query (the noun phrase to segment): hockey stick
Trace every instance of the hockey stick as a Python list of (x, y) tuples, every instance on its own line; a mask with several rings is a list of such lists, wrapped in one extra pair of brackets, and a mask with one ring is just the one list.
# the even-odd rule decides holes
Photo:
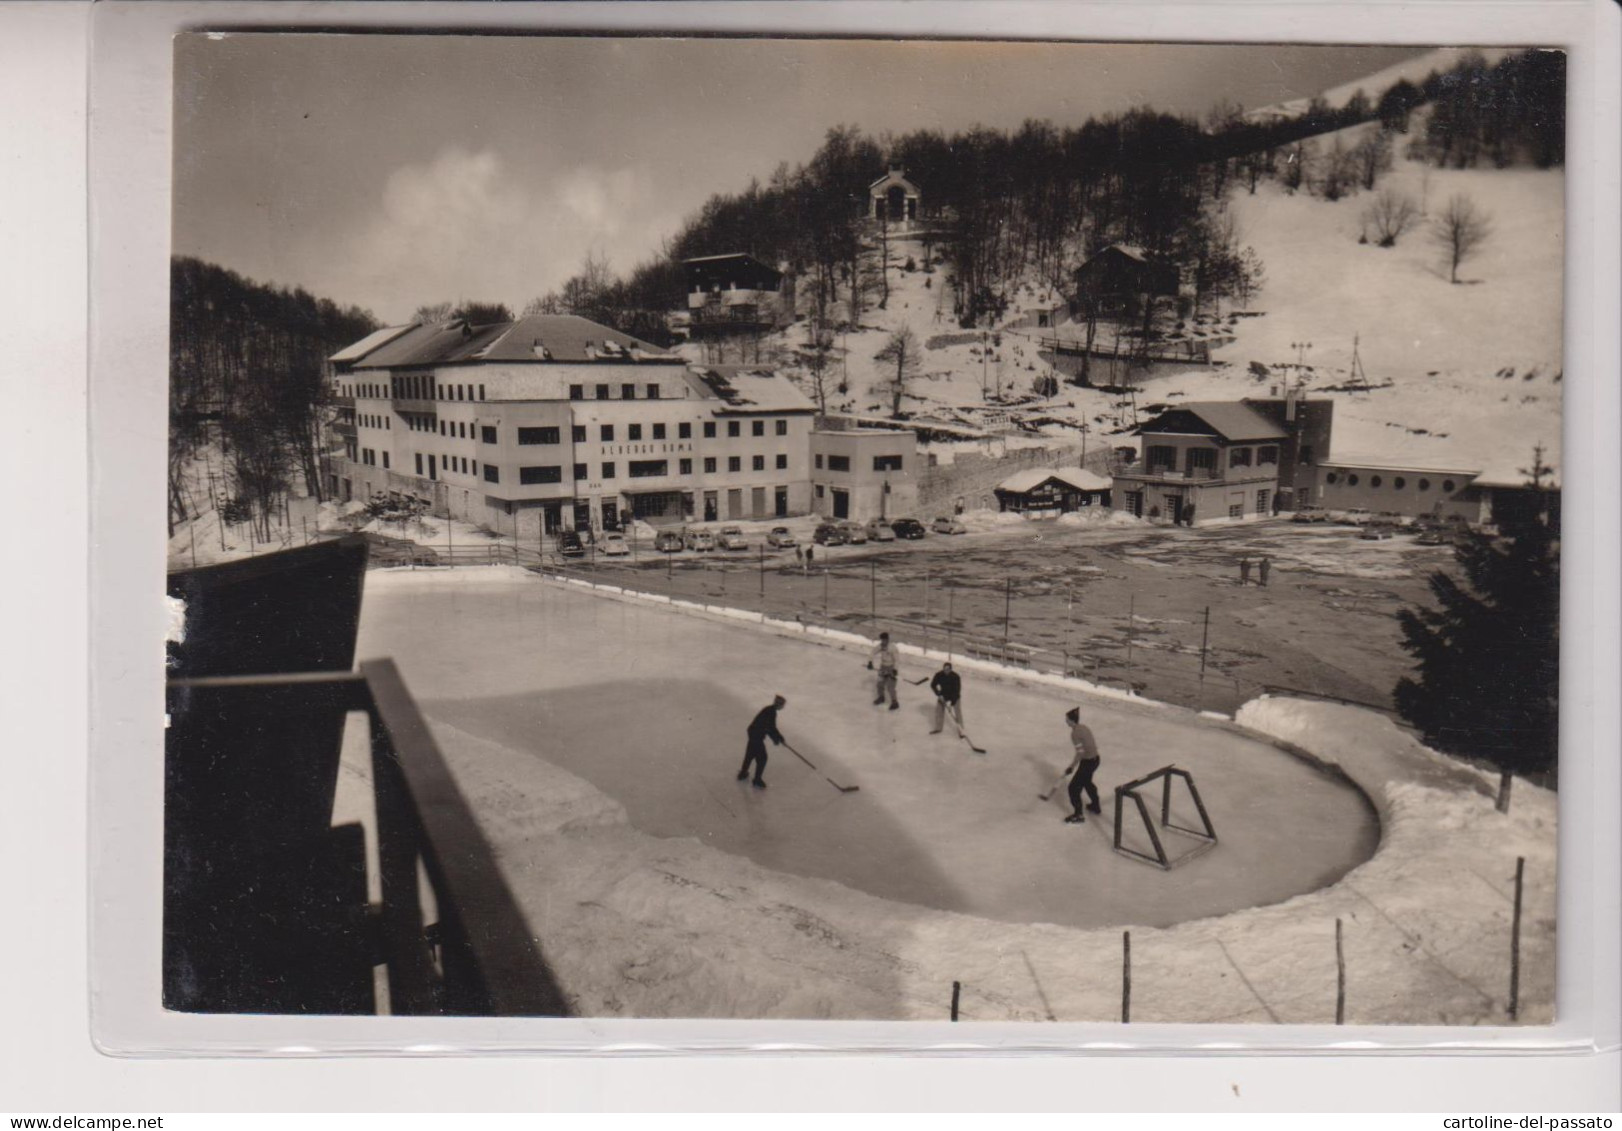
[(957, 721), (954, 714), (953, 718), (954, 726), (960, 738), (965, 741), (973, 752), (984, 755), (987, 751), (973, 743), (962, 726)]
[(1058, 780), (1044, 792), (1039, 795), (1039, 800), (1044, 801), (1049, 800), (1070, 775), (1069, 771), (1062, 773)]
[(906, 680), (906, 682), (914, 686), (920, 686), (929, 681), (932, 677), (927, 675), (919, 680)]
[(832, 785), (842, 793), (849, 793), (859, 791), (860, 787), (856, 785), (848, 786), (842, 786), (824, 774), (807, 758), (785, 742), (783, 746)]

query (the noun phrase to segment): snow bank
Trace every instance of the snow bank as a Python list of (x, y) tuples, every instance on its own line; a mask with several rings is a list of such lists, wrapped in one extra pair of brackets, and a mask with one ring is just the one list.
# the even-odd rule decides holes
[(1128, 527), (1144, 525), (1144, 521), (1127, 512), (1106, 507), (1095, 506), (1063, 514), (1056, 520), (1058, 524), (1069, 527)]

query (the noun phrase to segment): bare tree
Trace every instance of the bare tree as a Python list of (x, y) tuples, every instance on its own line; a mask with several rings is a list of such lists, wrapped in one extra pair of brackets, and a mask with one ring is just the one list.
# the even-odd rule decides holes
[(819, 412), (825, 415), (828, 409), (828, 386), (833, 377), (829, 367), (833, 341), (831, 332), (814, 323), (810, 331), (807, 343), (800, 353), (800, 359), (809, 375), (813, 392), (818, 404)]
[(1367, 190), (1374, 190), (1379, 174), (1390, 169), (1392, 162), (1392, 148), (1390, 134), (1382, 128), (1370, 134), (1352, 150), (1352, 154), (1357, 167), (1362, 187)]
[(1458, 272), (1459, 265), (1477, 252), (1491, 233), (1488, 216), (1467, 196), (1455, 193), (1435, 220), (1433, 226), (1433, 238), (1448, 258), (1450, 269), (1450, 281), (1455, 284), (1459, 283)]
[(905, 326), (890, 336), (883, 348), (875, 356), (875, 360), (894, 364), (894, 376), (885, 384), (892, 400), (892, 416), (899, 416), (908, 381), (919, 373), (921, 361), (921, 351), (919, 343), (909, 327)]
[(1410, 196), (1400, 193), (1389, 186), (1380, 190), (1371, 204), (1364, 209), (1361, 217), (1366, 227), (1373, 230), (1378, 246), (1388, 248), (1394, 246), (1401, 235), (1418, 225), (1420, 218), (1419, 207)]

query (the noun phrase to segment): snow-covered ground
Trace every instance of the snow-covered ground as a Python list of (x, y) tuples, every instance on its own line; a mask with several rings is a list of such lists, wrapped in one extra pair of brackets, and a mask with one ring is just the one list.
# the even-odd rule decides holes
[[(690, 834), (647, 830), (648, 819), (597, 778), (604, 770), (548, 756), (544, 729), (521, 747), (436, 718), (431, 694), (427, 706), (436, 733), (575, 1009), (586, 1016), (938, 1019), (945, 1015), (954, 979), (962, 982), (965, 1020), (1114, 1020), (1120, 1015), (1120, 929), (1013, 921), (886, 898), (838, 880), (792, 873)], [(1347, 774), (1372, 800), (1382, 823), (1378, 852), (1329, 887), (1265, 906), (1159, 928), (1133, 926), (1133, 1021), (1327, 1023), (1335, 1016), (1335, 921), (1344, 929), (1348, 1023), (1504, 1023), (1514, 858), (1527, 859), (1526, 911), (1522, 926), (1521, 1020), (1535, 1024), (1552, 1018), (1554, 988), (1554, 797), (1521, 781), (1509, 816), (1496, 814), (1486, 777), (1426, 750), (1381, 716), (1336, 705), (1273, 699), (1249, 703), (1233, 725), (1147, 706), (1088, 706), (1106, 717), (1117, 749), (1134, 727), (1209, 726), (1213, 740), (1268, 734)], [(551, 585), (521, 571), (369, 574), (362, 652), (389, 636), (371, 617), (391, 602), (406, 611), (437, 590), (467, 618), (518, 611)], [(776, 749), (770, 779), (828, 793), (822, 803), (876, 804), (904, 812), (906, 775), (1031, 774), (1015, 742), (978, 766), (953, 742), (907, 773), (869, 763), (863, 793), (841, 798)], [(627, 598), (573, 597), (603, 602), (603, 615), (643, 627), (570, 644), (622, 655), (628, 671), (705, 627), (698, 615)], [(1069, 834), (1077, 874), (1103, 882), (1117, 870), (1148, 897), (1175, 877), (1115, 856), (1097, 831), (1064, 826), (1051, 807), (1033, 813), (1030, 834), (1043, 842)], [(443, 696), (466, 663), (439, 643), (396, 656), (420, 698), (429, 683)], [(717, 752), (715, 792), (770, 840), (776, 794), (732, 796), (731, 747)], [(1060, 700), (1016, 672), (1006, 672), (994, 695), (1047, 713)], [(837, 776), (861, 769), (864, 759), (912, 757), (903, 751), (817, 748), (818, 767)], [(788, 667), (849, 666), (849, 655), (805, 641), (779, 640)], [(530, 677), (522, 663), (479, 668), (481, 694), (512, 694)], [(359, 751), (346, 759), (341, 819), (356, 812), (368, 768)], [(835, 709), (804, 694), (783, 720), (791, 743), (810, 713)], [(972, 813), (986, 786), (963, 781), (958, 805)], [(979, 708), (994, 711), (989, 675), (973, 674)], [(1010, 843), (1007, 866), (1017, 869), (1022, 850)], [(869, 858), (877, 871), (891, 862), (882, 852)], [(532, 638), (547, 647), (544, 617)], [(1188, 867), (1220, 859), (1220, 846)], [(693, 721), (671, 716), (673, 735)], [(489, 583), (467, 587), (476, 572)]]
[[(1482, 470), (1491, 478), (1517, 480), (1539, 443), (1549, 464), (1559, 463), (1562, 362), (1564, 178), (1562, 169), (1438, 169), (1405, 156), (1407, 141), (1423, 132), (1426, 110), (1414, 113), (1409, 135), (1397, 135), (1393, 168), (1376, 186), (1409, 196), (1427, 215), (1391, 249), (1358, 241), (1373, 193), (1359, 191), (1333, 202), (1264, 180), (1253, 196), (1236, 183), (1228, 202), (1243, 245), (1256, 249), (1266, 278), (1242, 317), (1210, 324), (1233, 338), (1213, 352), (1214, 366), (1169, 366), (1134, 372), (1138, 406), (1265, 395), (1298, 376), (1309, 395), (1336, 401), (1332, 458)], [(878, 416), (889, 414), (888, 369), (875, 357), (893, 332), (906, 326), (924, 346), (921, 376), (910, 382), (902, 406), (909, 413), (994, 430), (1008, 428), (985, 415), (986, 391), (1031, 397), (1036, 380), (1052, 371), (1038, 344), (1049, 332), (1026, 324), (1031, 310), (1062, 305), (1052, 290), (1030, 283), (1019, 288), (998, 340), (958, 327), (950, 311), (949, 265), (906, 272), (893, 264), (923, 260), (920, 245), (892, 240), (889, 303), (863, 312), (860, 331), (836, 338), (832, 382), (848, 380), (849, 393), (831, 396), (831, 407)], [(1115, 394), (1065, 385), (1056, 397), (1017, 409), (1068, 423), (1043, 427), (1053, 444), (1077, 446), (1076, 424), (1088, 423), (1093, 447), (1131, 442), (1132, 405)], [(1447, 262), (1433, 235), (1433, 220), (1455, 193), (1469, 197), (1488, 219), (1491, 231), (1478, 253), (1461, 264), (1459, 285), (1450, 282)], [(1377, 125), (1368, 123), (1312, 140), (1320, 155), (1336, 142), (1350, 148)], [(804, 343), (803, 322), (768, 341), (785, 356)], [(1352, 376), (1354, 348), (1363, 372)], [(1251, 362), (1269, 370), (1258, 378)]]

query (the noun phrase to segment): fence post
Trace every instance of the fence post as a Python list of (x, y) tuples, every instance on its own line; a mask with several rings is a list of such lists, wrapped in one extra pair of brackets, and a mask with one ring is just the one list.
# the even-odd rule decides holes
[(310, 540), (309, 537), (307, 521), (307, 516), (301, 515), (301, 528), (303, 532), (305, 545), (308, 545)]
[(1524, 868), (1525, 857), (1517, 857), (1511, 945), (1511, 966), (1508, 1015), (1511, 1021), (1518, 1020), (1518, 1001), (1520, 962), (1520, 943)]
[(870, 559), (870, 618), (872, 630), (876, 631), (877, 627), (876, 577), (876, 561)]
[(1005, 580), (1005, 628), (1002, 652), (1002, 659), (1006, 664), (1011, 622), (1011, 591), (1012, 579), (1010, 574)]
[(1335, 1018), (1335, 1024), (1343, 1026), (1345, 1019), (1345, 1007), (1346, 973), (1343, 943), (1342, 920), (1337, 916), (1335, 923), (1335, 935), (1337, 978), (1337, 988)]
[(959, 980), (954, 980), (952, 984), (952, 994), (951, 1003), (950, 1020), (954, 1022), (958, 1021), (959, 1017), (959, 1007), (961, 984)]
[(924, 594), (922, 618), (923, 623), (924, 647), (927, 652), (929, 643), (929, 572), (926, 568), (923, 580)]
[(452, 524), (452, 519), (447, 509), (446, 523), (447, 535), (447, 568), (454, 568), (454, 554)]
[[(764, 544), (760, 546), (759, 565), (759, 592), (762, 599), (764, 599), (765, 593)], [(763, 607), (762, 612), (765, 611)]]
[(948, 599), (949, 603), (947, 623), (947, 657), (949, 661), (953, 653), (952, 644), (955, 616), (955, 585), (948, 588)]
[(823, 569), (824, 584), (823, 605), (823, 610), (824, 620), (826, 621), (828, 617), (829, 607), (829, 567), (825, 565)]
[(1129, 693), (1131, 691), (1132, 677), (1132, 658), (1135, 623), (1135, 592), (1129, 597), (1129, 615), (1126, 638), (1127, 649), (1126, 654), (1126, 672)]
[(190, 544), (191, 564), (193, 569), (197, 568), (195, 546), (195, 518), (188, 525), (190, 540)]
[(1122, 1023), (1130, 1023), (1131, 987), (1131, 959), (1130, 930), (1124, 930), (1123, 935), (1122, 1001), (1121, 1014)]
[(1206, 673), (1210, 615), (1210, 607), (1206, 606), (1204, 612), (1204, 622), (1202, 634), (1202, 643), (1200, 655), (1200, 677), (1202, 684)]

